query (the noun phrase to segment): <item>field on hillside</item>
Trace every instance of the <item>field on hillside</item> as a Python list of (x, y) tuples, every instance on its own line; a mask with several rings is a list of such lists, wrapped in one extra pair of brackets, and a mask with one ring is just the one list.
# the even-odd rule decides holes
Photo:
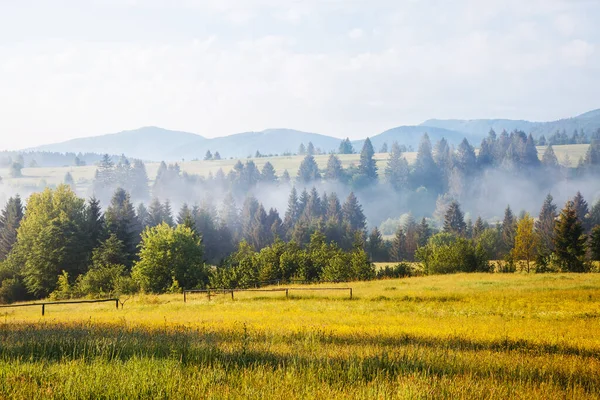
[[(8, 178), (8, 170), (0, 168), (0, 175), (7, 184), (17, 186), (38, 186), (43, 179), (48, 185), (56, 185), (62, 183), (67, 172), (71, 173), (79, 189), (85, 189), (93, 179), (96, 168), (95, 166), (86, 166), (82, 167), (25, 168), (23, 168), (23, 178)], [(183, 161), (179, 163), (183, 171), (193, 174), (208, 176), (209, 172), (216, 173), (221, 167), (226, 174), (231, 170), (237, 161), (237, 158), (217, 161)], [(304, 156), (280, 156), (278, 157), (267, 157), (252, 159), (258, 167), (262, 169), (263, 165), (268, 161), (272, 163), (278, 175), (282, 174), (286, 168), (292, 177), (296, 176), (299, 166)], [(584, 157), (589, 145), (562, 145), (553, 147), (560, 162), (564, 162), (568, 154), (572, 168), (576, 166), (580, 157)], [(344, 167), (352, 165), (358, 165), (360, 157), (359, 153), (349, 155), (338, 155)], [(380, 175), (384, 171), (389, 155), (385, 153), (376, 153), (375, 157)], [(147, 163), (146, 167), (150, 180), (154, 180), (160, 163)], [(328, 155), (319, 155), (315, 157), (320, 169), (326, 169)], [(403, 153), (409, 163), (413, 163), (416, 157), (416, 152)], [(539, 157), (543, 155), (544, 147), (538, 147)], [(244, 162), (249, 159), (240, 159)]]
[(49, 305), (43, 318), (39, 307), (0, 309), (0, 398), (287, 398), (444, 398), (529, 399), (600, 398), (600, 274), (558, 274), (536, 275), (506, 274), (461, 274), (453, 275), (351, 283), (355, 296), (350, 300), (347, 292), (293, 292), (287, 300), (284, 293), (236, 293), (233, 301), (229, 295), (216, 296), (209, 302), (204, 294), (192, 294), (184, 305), (181, 294), (156, 296), (142, 295), (126, 300), (124, 308), (116, 311), (112, 303), (73, 306)]

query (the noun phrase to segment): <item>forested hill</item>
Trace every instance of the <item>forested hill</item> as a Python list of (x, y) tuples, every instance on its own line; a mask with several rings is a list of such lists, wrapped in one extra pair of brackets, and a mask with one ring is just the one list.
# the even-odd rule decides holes
[(558, 131), (560, 132), (565, 131), (568, 135), (572, 134), (574, 130), (583, 131), (590, 134), (600, 128), (600, 109), (596, 109), (572, 118), (561, 119), (556, 121), (546, 122), (534, 122), (522, 120), (496, 119), (485, 119), (463, 120), (454, 119), (446, 120), (431, 119), (424, 122), (419, 126), (426, 127), (435, 127), (460, 132), (466, 135), (473, 135), (481, 137), (486, 134), (490, 129), (494, 129), (498, 134), (503, 130), (510, 132), (514, 130), (518, 130), (533, 134), (536, 138), (542, 135), (549, 137)]
[[(256, 155), (257, 151), (262, 155), (280, 155), (297, 153), (300, 145), (311, 143), (320, 154), (338, 150), (341, 138), (289, 129), (270, 129), (259, 132), (245, 132), (217, 138), (209, 138), (193, 133), (174, 131), (156, 127), (145, 127), (140, 129), (98, 136), (77, 139), (55, 144), (40, 146), (29, 150), (66, 153), (94, 153), (123, 154), (128, 157), (151, 161), (174, 161), (203, 159), (207, 152), (216, 153), (225, 158), (243, 158)], [(493, 127), (496, 132), (520, 130), (527, 134), (532, 133), (536, 140), (542, 136), (549, 138), (558, 131), (572, 137), (574, 130), (583, 131), (588, 136), (600, 128), (600, 109), (571, 118), (550, 122), (535, 122), (500, 119), (458, 120), (429, 120), (418, 126), (400, 126), (375, 135), (371, 132), (365, 132), (365, 137), (369, 135), (375, 149), (380, 149), (384, 144), (391, 145), (394, 141), (409, 148), (416, 148), (423, 134), (428, 133), (431, 139), (435, 141), (445, 138), (448, 143), (456, 146), (465, 138), (477, 146)], [(353, 142), (355, 148), (361, 148), (365, 138)], [(555, 144), (567, 144), (566, 141), (555, 141)]]

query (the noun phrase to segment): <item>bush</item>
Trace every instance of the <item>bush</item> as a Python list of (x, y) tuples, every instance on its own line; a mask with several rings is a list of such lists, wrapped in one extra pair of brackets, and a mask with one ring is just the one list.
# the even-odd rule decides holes
[(125, 277), (125, 267), (122, 265), (110, 265), (94, 265), (85, 275), (81, 276), (77, 283), (77, 292), (84, 296), (104, 297), (118, 292), (118, 284), (120, 279)]
[(419, 248), (416, 253), (416, 257), (423, 265), (426, 274), (440, 274), (462, 272), (486, 272), (490, 270), (489, 260), (485, 250), (480, 246), (476, 246), (473, 241), (447, 233), (440, 233), (430, 238), (426, 246)]
[(9, 278), (3, 280), (0, 286), (0, 303), (4, 304), (22, 300), (26, 298), (26, 290), (24, 285), (19, 279), (15, 278)]
[(393, 278), (401, 278), (415, 276), (417, 271), (414, 271), (410, 264), (403, 262), (400, 263), (393, 266), (386, 265), (386, 266), (377, 271), (376, 276), (377, 279)]

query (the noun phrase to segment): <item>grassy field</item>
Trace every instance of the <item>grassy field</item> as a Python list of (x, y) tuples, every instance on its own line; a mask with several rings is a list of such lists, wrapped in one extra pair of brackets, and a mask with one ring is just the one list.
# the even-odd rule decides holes
[(286, 299), (284, 294), (236, 293), (236, 299), (221, 295), (209, 301), (201, 294), (192, 295), (184, 305), (181, 295), (139, 296), (127, 300), (123, 309), (116, 311), (112, 303), (75, 306), (47, 306), (45, 318), (40, 316), (40, 307), (0, 309), (0, 398), (321, 398), (494, 398), (551, 399), (600, 398), (600, 274), (559, 274), (537, 275), (509, 274), (461, 274), (454, 275), (352, 283), (354, 298), (350, 301), (346, 292), (298, 292)]
[[(7, 169), (0, 169), (0, 175), (7, 184), (16, 186), (31, 185), (37, 185), (43, 180), (50, 185), (55, 185), (63, 182), (66, 173), (70, 172), (79, 187), (86, 187), (93, 178), (96, 168), (95, 166), (86, 166), (82, 167), (25, 168), (23, 168), (23, 178), (9, 178)], [(237, 159), (215, 161), (183, 161), (179, 163), (183, 171), (193, 174), (208, 176), (209, 172), (216, 173), (221, 167), (226, 174), (232, 169)], [(278, 174), (281, 175), (286, 168), (290, 175), (294, 177), (303, 158), (302, 156), (281, 156), (275, 157), (252, 159), (260, 169), (268, 161), (272, 163)], [(560, 162), (564, 162), (567, 156), (571, 161), (571, 166), (575, 167), (580, 157), (584, 157), (589, 145), (564, 145), (553, 147)], [(344, 167), (352, 165), (358, 165), (360, 154), (351, 155), (339, 155)], [(384, 171), (389, 155), (385, 153), (377, 153), (375, 157), (380, 175)], [(150, 180), (154, 180), (160, 163), (148, 163), (146, 167)], [(326, 169), (328, 155), (319, 155), (315, 157), (320, 169)], [(416, 152), (404, 153), (409, 163), (415, 162)], [(540, 159), (546, 147), (538, 147)], [(240, 161), (245, 162), (246, 158)]]

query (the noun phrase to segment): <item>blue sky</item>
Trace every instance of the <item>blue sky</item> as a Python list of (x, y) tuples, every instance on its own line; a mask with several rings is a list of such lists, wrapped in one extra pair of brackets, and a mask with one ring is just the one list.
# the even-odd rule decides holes
[(582, 0), (485, 0), (395, 0), (242, 0), (192, 0), (0, 1), (0, 149), (11, 149), (152, 125), (193, 132), (210, 137), (245, 131), (284, 127), (350, 138), (370, 136), (397, 125), (416, 124), (430, 118), (503, 118), (550, 120), (572, 116), (600, 106), (599, 1)]

